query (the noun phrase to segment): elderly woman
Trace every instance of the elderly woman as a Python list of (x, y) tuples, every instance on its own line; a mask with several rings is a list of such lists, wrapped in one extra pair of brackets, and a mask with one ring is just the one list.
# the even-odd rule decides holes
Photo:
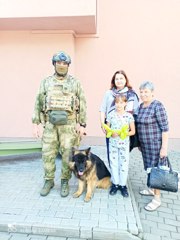
[[(136, 121), (137, 121), (137, 129), (139, 136), (140, 145), (141, 145), (140, 149), (143, 158), (144, 168), (147, 172), (149, 174), (152, 167), (157, 165), (160, 159), (162, 165), (166, 165), (165, 158), (163, 158), (167, 156), (168, 144), (168, 129), (169, 131), (168, 122), (166, 111), (162, 103), (154, 99), (154, 87), (151, 82), (145, 81), (140, 86), (140, 97), (142, 101)], [(144, 207), (148, 211), (153, 211), (157, 209), (161, 205), (160, 190), (154, 189), (144, 190), (140, 191), (140, 195), (153, 196), (152, 201)]]

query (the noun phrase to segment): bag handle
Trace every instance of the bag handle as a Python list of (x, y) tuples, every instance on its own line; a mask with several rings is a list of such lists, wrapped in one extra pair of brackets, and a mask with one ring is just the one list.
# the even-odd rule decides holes
[[(170, 167), (170, 172), (174, 171), (172, 169), (172, 167), (170, 161), (168, 157), (169, 156), (161, 158), (160, 157), (160, 161), (162, 159), (166, 159), (166, 160), (168, 164), (169, 169)], [(160, 162), (159, 160), (158, 165), (157, 167), (160, 168)]]

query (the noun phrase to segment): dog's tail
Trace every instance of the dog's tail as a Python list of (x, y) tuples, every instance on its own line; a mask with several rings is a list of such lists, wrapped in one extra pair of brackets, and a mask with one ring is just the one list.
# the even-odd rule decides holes
[(109, 188), (112, 184), (110, 180), (110, 177), (106, 177), (102, 179), (97, 182), (97, 186), (95, 187), (100, 188), (106, 189)]

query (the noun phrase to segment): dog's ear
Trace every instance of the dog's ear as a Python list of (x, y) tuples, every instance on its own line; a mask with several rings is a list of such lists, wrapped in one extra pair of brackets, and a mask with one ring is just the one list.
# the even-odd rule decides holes
[(90, 147), (86, 149), (85, 152), (88, 157), (90, 156), (90, 153), (91, 147)]
[(72, 162), (72, 161), (68, 163), (69, 167), (70, 170), (74, 170), (75, 162)]
[(78, 152), (79, 154), (79, 149), (76, 147), (72, 147), (72, 154), (71, 155), (73, 159), (73, 156), (77, 154)]

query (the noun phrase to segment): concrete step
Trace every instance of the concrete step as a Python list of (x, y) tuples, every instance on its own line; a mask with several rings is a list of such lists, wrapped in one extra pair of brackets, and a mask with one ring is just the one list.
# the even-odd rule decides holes
[(6, 140), (1, 140), (0, 143), (0, 156), (9, 156), (16, 155), (29, 154), (39, 152), (41, 152), (42, 148), (41, 141), (24, 139), (10, 139)]

